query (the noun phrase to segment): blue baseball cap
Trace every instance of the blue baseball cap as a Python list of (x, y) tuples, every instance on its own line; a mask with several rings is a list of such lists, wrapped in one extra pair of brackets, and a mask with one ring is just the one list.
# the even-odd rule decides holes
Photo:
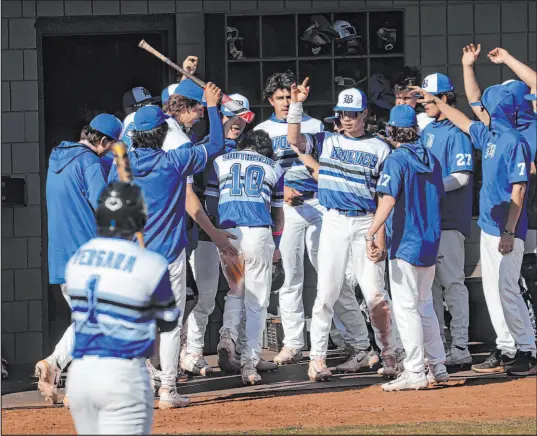
[(335, 111), (342, 111), (361, 112), (367, 109), (367, 98), (364, 92), (356, 88), (349, 88), (349, 89), (342, 90), (338, 96), (338, 101), (336, 105), (333, 109)]
[(146, 131), (151, 130), (165, 123), (169, 116), (164, 113), (161, 108), (155, 105), (146, 105), (136, 111), (134, 119), (135, 130), (140, 131)]
[(519, 111), (533, 111), (532, 107), (525, 97), (530, 91), (530, 87), (523, 82), (519, 80), (507, 80), (501, 84), (505, 86), (510, 90), (514, 97), (518, 112)]
[(186, 79), (181, 81), (175, 89), (174, 93), (191, 99), (197, 101), (205, 106), (207, 106), (204, 95), (204, 90), (197, 85), (190, 79)]
[(123, 123), (119, 119), (112, 115), (108, 114), (98, 114), (90, 123), (90, 127), (118, 141), (123, 128)]
[(449, 77), (441, 73), (435, 73), (425, 77), (422, 83), (422, 89), (423, 89), (433, 95), (435, 95), (447, 92), (454, 91), (454, 87)]
[(390, 112), (390, 118), (387, 125), (404, 128), (417, 126), (417, 120), (416, 113), (414, 109), (408, 105), (399, 105), (392, 108)]
[(161, 103), (164, 104), (167, 102), (172, 94), (176, 93), (175, 90), (177, 89), (178, 85), (177, 83), (170, 85), (163, 90), (161, 94)]
[[(248, 99), (242, 95), (237, 93), (229, 95), (230, 98), (240, 104), (244, 107), (249, 110), (250, 108), (250, 104)], [(226, 108), (225, 106), (221, 105), (221, 114), (229, 118), (234, 116), (235, 114)]]

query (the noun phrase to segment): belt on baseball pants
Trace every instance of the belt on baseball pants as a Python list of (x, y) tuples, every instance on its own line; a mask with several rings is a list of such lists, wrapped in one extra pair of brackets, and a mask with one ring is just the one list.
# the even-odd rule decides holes
[(255, 228), (269, 228), (272, 226), (266, 225), (258, 225), (256, 226), (234, 226), (222, 228), (224, 230), (230, 229), (234, 229), (242, 227)]
[(337, 211), (340, 215), (343, 215), (349, 217), (356, 217), (368, 215), (370, 213), (369, 211), (361, 210), (349, 210), (331, 209), (327, 209), (330, 210), (328, 211), (333, 210)]

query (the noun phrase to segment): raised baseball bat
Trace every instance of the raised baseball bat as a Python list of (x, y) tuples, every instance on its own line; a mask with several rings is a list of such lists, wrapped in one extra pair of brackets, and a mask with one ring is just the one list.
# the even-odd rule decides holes
[[(112, 145), (112, 151), (114, 155), (116, 165), (118, 173), (119, 180), (123, 182), (130, 183), (133, 181), (133, 178), (127, 151), (126, 146), (122, 141), (118, 141)], [(136, 237), (140, 246), (145, 248), (142, 232), (136, 232)]]
[[(203, 89), (205, 89), (206, 83), (191, 74), (173, 62), (168, 58), (148, 44), (145, 40), (140, 40), (139, 47), (149, 52), (174, 69), (190, 79)], [(243, 119), (248, 123), (252, 122), (255, 116), (253, 112), (247, 109), (239, 103), (230, 98), (227, 94), (222, 93), (221, 100), (222, 105), (239, 117)]]

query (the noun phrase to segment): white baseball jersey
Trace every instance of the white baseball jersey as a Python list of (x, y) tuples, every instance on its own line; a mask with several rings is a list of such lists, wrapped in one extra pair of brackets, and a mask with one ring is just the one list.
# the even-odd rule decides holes
[[(189, 148), (193, 146), (193, 145), (190, 139), (184, 132), (177, 121), (173, 118), (167, 118), (166, 121), (168, 125), (168, 132), (166, 135), (162, 148), (165, 152), (175, 149), (184, 148), (182, 147)], [(193, 176), (187, 176), (187, 183), (192, 184), (193, 182)]]
[(368, 135), (358, 138), (351, 138), (338, 133), (324, 132), (313, 135), (305, 135), (307, 139), (307, 153), (312, 153), (315, 147), (320, 158), (319, 185), (319, 202), (328, 209), (335, 209), (349, 211), (375, 212), (376, 208), (375, 197), (377, 182), (383, 162), (390, 153), (390, 148), (386, 143), (375, 137)]
[(179, 313), (171, 287), (167, 260), (162, 256), (149, 250), (139, 247), (136, 243), (122, 239), (104, 238), (94, 238), (80, 248), (70, 260), (66, 268), (66, 284), (73, 312), (72, 317), (75, 327), (75, 343), (72, 355), (75, 359), (88, 355), (129, 359), (151, 356), (155, 340), (156, 328), (155, 318), (159, 318), (172, 323), (178, 319)]
[(133, 112), (126, 116), (123, 122), (123, 129), (120, 136), (121, 141), (125, 143), (127, 147), (128, 152), (132, 147), (132, 133), (135, 127), (134, 122), (134, 117), (136, 112)]
[[(272, 140), (275, 159), (282, 167), (285, 173), (285, 185), (302, 192), (308, 191), (317, 192), (317, 183), (311, 175), (306, 167), (289, 145), (287, 138), (288, 122), (279, 119), (272, 115), (268, 120), (257, 125), (253, 130), (263, 130), (268, 133)], [(304, 116), (301, 125), (301, 132), (314, 134), (324, 131), (324, 124), (319, 120), (308, 116)]]
[(220, 228), (272, 226), (271, 207), (283, 207), (283, 193), (284, 177), (282, 167), (276, 162), (256, 152), (248, 150), (230, 152), (218, 157), (214, 162), (215, 169), (219, 185), (219, 200), (218, 211)]
[(420, 132), (423, 131), (426, 126), (430, 123), (436, 119), (429, 117), (426, 113), (422, 112), (424, 113), (418, 113), (417, 115), (417, 119), (418, 125)]

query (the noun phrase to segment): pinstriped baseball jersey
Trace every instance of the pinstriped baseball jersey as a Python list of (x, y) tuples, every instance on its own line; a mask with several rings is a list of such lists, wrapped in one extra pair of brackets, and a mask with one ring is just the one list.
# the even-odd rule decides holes
[(271, 207), (283, 207), (283, 189), (284, 181), (283, 170), (278, 163), (254, 151), (243, 150), (228, 153), (219, 157), (215, 160), (214, 165), (219, 185), (219, 200), (218, 211), (220, 228), (226, 228), (242, 226), (250, 227), (267, 225), (272, 226)]

